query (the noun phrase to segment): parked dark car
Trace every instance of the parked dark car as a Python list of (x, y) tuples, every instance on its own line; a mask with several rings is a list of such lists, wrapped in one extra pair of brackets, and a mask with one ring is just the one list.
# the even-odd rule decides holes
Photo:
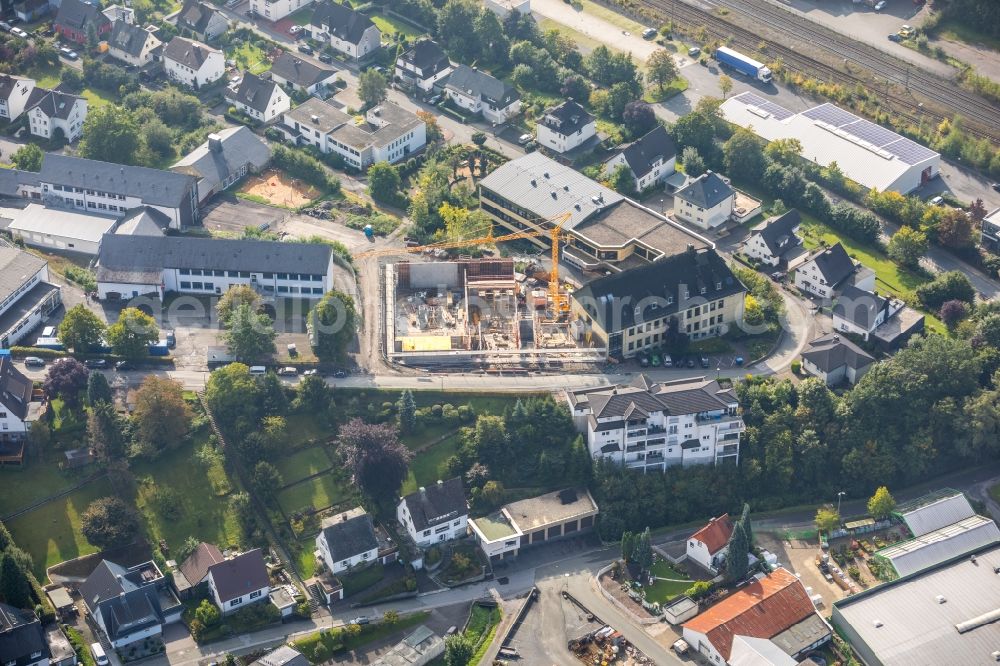
[(707, 356), (702, 355), (700, 359), (701, 367), (703, 368), (707, 368), (710, 366), (710, 362), (708, 356)]
[(300, 44), (297, 48), (298, 51), (305, 54), (310, 55), (314, 54), (314, 49), (307, 44)]
[(96, 369), (103, 368), (107, 367), (108, 363), (106, 359), (100, 358), (94, 358), (90, 359), (86, 359), (84, 363), (86, 367)]
[(902, 41), (902, 37), (899, 35), (895, 33), (887, 35), (890, 41), (898, 43)]
[(333, 57), (331, 54), (323, 52), (318, 55), (319, 60), (324, 63), (329, 64), (333, 62)]
[(125, 371), (133, 369), (133, 365), (130, 361), (123, 361), (116, 362), (114, 367), (116, 371)]

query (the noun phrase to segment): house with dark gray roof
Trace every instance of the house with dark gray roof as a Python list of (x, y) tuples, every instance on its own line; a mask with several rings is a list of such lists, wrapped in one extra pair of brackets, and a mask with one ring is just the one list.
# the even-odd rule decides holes
[(505, 123), (520, 111), (521, 105), (520, 95), (516, 88), (486, 73), (463, 64), (459, 64), (450, 75), (445, 83), (444, 90), (451, 101), (458, 106), (474, 114), (481, 114), (485, 120), (495, 124)]
[(849, 285), (868, 291), (873, 291), (875, 287), (875, 273), (852, 259), (839, 241), (833, 246), (819, 248), (796, 268), (794, 278), (795, 287), (806, 293), (825, 299), (831, 299)]
[(219, 10), (209, 3), (202, 0), (187, 0), (175, 18), (178, 31), (187, 31), (198, 40), (205, 41), (210, 41), (218, 37), (228, 29), (229, 25), (228, 20)]
[(46, 153), (40, 173), (18, 172), (16, 196), (46, 205), (115, 216), (141, 206), (150, 206), (170, 218), (170, 228), (179, 229), (194, 224), (199, 220), (197, 179), (193, 176), (144, 167), (123, 165), (55, 153)]
[(546, 111), (536, 126), (536, 140), (539, 145), (559, 153), (563, 153), (573, 150), (588, 141), (596, 135), (596, 118), (590, 114), (579, 104), (572, 100), (568, 100)]
[(661, 124), (654, 129), (626, 146), (605, 162), (605, 170), (610, 173), (621, 164), (630, 170), (634, 180), (634, 191), (639, 192), (660, 185), (676, 171), (676, 144)]
[(692, 248), (660, 259), (649, 264), (594, 280), (575, 291), (571, 299), (572, 313), (591, 333), (591, 338), (607, 344), (609, 357), (630, 358), (656, 348), (676, 344), (679, 338), (699, 339), (721, 336), (742, 322), (744, 298), (747, 290), (722, 258), (712, 249)]
[(33, 135), (48, 139), (55, 138), (59, 130), (67, 142), (73, 143), (82, 135), (83, 125), (88, 113), (88, 102), (84, 97), (59, 91), (36, 87), (31, 92), (26, 111), (29, 121), (29, 130)]
[(51, 11), (53, 7), (47, 0), (22, 0), (13, 4), (13, 8), (17, 17), (23, 21), (28, 23), (32, 23), (40, 19)]
[(32, 423), (42, 417), (45, 411), (45, 403), (32, 402), (33, 390), (32, 381), (17, 369), (11, 356), (7, 354), (0, 357), (0, 405), (3, 409), (3, 415), (0, 419), (0, 424), (3, 428), (0, 432), (0, 465), (22, 465), (27, 435)]
[(49, 666), (51, 654), (41, 623), (33, 611), (16, 608), (0, 602), (0, 662), (7, 666)]
[(91, 616), (114, 648), (120, 648), (148, 637), (161, 635), (164, 625), (179, 621), (184, 608), (154, 562), (150, 561), (128, 568), (103, 559), (98, 566), (79, 587), (80, 594)]
[(93, 34), (96, 38), (101, 39), (103, 35), (111, 30), (111, 22), (106, 15), (100, 11), (99, 5), (85, 2), (81, 0), (62, 0), (58, 3), (58, 10), (53, 23), (53, 29), (66, 40), (82, 45), (87, 42), (89, 35)]
[(113, 57), (129, 65), (142, 68), (154, 59), (153, 51), (163, 43), (153, 34), (154, 30), (147, 29), (123, 20), (119, 20), (114, 22), (108, 42), (108, 53)]
[(440, 46), (432, 40), (424, 39), (413, 44), (410, 48), (397, 58), (395, 65), (395, 77), (405, 85), (426, 92), (431, 91), (436, 83), (451, 73), (454, 69), (448, 57)]
[(735, 391), (707, 378), (692, 378), (656, 383), (641, 374), (629, 384), (569, 391), (565, 395), (577, 430), (585, 434), (592, 457), (645, 471), (660, 471), (675, 465), (708, 464), (738, 464), (740, 435), (745, 429)]
[(402, 498), (397, 507), (397, 520), (405, 529), (415, 544), (422, 548), (453, 539), (464, 537), (467, 533), (468, 506), (461, 477), (456, 477), (445, 481), (438, 480), (435, 484), (425, 487), (420, 487), (417, 491)]
[(0, 119), (7, 121), (16, 120), (26, 109), (36, 84), (34, 80), (29, 78), (7, 74), (0, 74)]
[(304, 92), (310, 95), (334, 84), (337, 70), (330, 66), (310, 62), (303, 59), (297, 54), (289, 51), (284, 51), (274, 59), (268, 74), (272, 80), (288, 90)]
[(316, 5), (310, 20), (309, 28), (312, 38), (354, 59), (361, 59), (375, 52), (381, 46), (381, 32), (368, 16), (346, 5), (327, 0)]
[(199, 204), (203, 204), (212, 196), (227, 189), (247, 176), (261, 171), (270, 162), (271, 152), (269, 146), (246, 126), (238, 126), (210, 134), (205, 142), (170, 167), (171, 171), (198, 177)]
[(226, 90), (225, 99), (239, 110), (256, 120), (266, 123), (277, 121), (280, 113), (287, 111), (290, 107), (290, 97), (277, 83), (270, 79), (264, 78), (247, 71), (239, 82)]
[(206, 576), (210, 595), (223, 614), (237, 611), (251, 604), (269, 601), (270, 583), (267, 568), (263, 558), (262, 551), (257, 548), (213, 564), (208, 567)]
[(141, 295), (157, 295), (162, 298), (168, 292), (210, 295), (224, 293), (235, 284), (250, 286), (265, 295), (286, 298), (318, 299), (333, 287), (333, 260), (331, 248), (322, 244), (168, 236), (159, 237), (108, 234), (102, 240), (97, 267), (97, 291), (99, 299), (124, 300)]
[(834, 386), (846, 381), (852, 385), (859, 381), (875, 361), (874, 357), (855, 344), (846, 337), (836, 333), (832, 333), (812, 340), (802, 352), (802, 367), (806, 372), (823, 380), (829, 386)]
[(360, 506), (322, 520), (320, 533), (316, 536), (316, 544), (322, 561), (329, 572), (335, 575), (353, 568), (370, 564), (376, 561), (378, 557), (379, 544), (376, 537), (374, 524), (370, 515)]
[(691, 180), (675, 193), (674, 214), (678, 219), (703, 229), (714, 229), (726, 223), (732, 216), (735, 204), (736, 192), (723, 177), (711, 171), (707, 172)]
[(203, 43), (176, 36), (163, 48), (162, 55), (165, 72), (170, 79), (195, 89), (195, 90), (219, 80), (225, 73), (225, 58), (222, 51), (211, 47)]
[(773, 217), (766, 220), (752, 229), (751, 233), (741, 246), (742, 252), (749, 257), (773, 267), (788, 266), (789, 260), (801, 252), (802, 240), (796, 235), (801, 223), (801, 214), (795, 209), (791, 209), (779, 216)]

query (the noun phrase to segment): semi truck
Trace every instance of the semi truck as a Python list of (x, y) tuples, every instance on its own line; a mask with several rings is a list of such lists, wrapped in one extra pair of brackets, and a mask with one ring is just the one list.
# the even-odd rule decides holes
[(726, 47), (717, 47), (715, 54), (716, 59), (721, 65), (726, 65), (739, 72), (765, 83), (771, 82), (772, 74), (770, 69), (763, 64), (751, 58)]

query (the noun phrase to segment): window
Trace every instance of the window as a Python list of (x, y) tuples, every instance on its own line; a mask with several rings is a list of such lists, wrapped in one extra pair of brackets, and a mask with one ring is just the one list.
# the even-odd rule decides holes
[(238, 597), (240, 598), (233, 599), (230, 603), (231, 606), (235, 606), (241, 604), (243, 601), (242, 597)]
[(278, 273), (277, 275), (277, 279), (282, 280), (287, 280), (288, 278), (288, 274), (286, 273)]
[(224, 277), (225, 275), (225, 271), (223, 270), (214, 270), (214, 276)]
[(181, 281), (180, 284), (180, 288), (183, 289), (190, 289), (191, 287), (191, 282), (189, 281)]
[(179, 270), (180, 275), (190, 275), (191, 273), (190, 269), (183, 269), (183, 268)]
[(429, 529), (423, 531), (423, 536), (428, 536), (430, 535), (430, 531)]
[(205, 282), (203, 287), (207, 290), (211, 290), (214, 289), (214, 283), (210, 282)]
[(203, 289), (203, 283), (201, 282), (192, 282), (190, 286), (194, 289), (199, 290)]
[(278, 293), (288, 293), (289, 289), (287, 286), (278, 286), (277, 289)]
[(260, 590), (258, 590), (250, 593), (249, 597), (251, 599), (257, 598), (262, 595), (262, 591)]

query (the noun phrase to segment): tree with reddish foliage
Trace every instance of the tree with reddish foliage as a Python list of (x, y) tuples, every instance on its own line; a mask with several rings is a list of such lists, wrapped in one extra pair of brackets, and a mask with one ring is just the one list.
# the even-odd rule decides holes
[(963, 319), (967, 316), (968, 312), (967, 305), (962, 301), (955, 299), (944, 302), (938, 313), (939, 317), (950, 331)]
[(636, 100), (628, 103), (625, 107), (623, 113), (623, 122), (633, 138), (640, 137), (654, 128), (656, 124), (656, 119), (654, 111), (650, 105), (640, 100)]
[(358, 486), (377, 506), (388, 506), (395, 500), (396, 494), (407, 475), (411, 452), (398, 440), (398, 428), (389, 424), (369, 424), (355, 417), (342, 426), (339, 433), (339, 449)]
[(79, 403), (80, 393), (87, 387), (89, 371), (82, 363), (72, 358), (64, 358), (58, 360), (50, 366), (43, 384), (43, 389), (49, 397), (61, 397), (68, 407), (76, 407)]
[(962, 210), (952, 209), (942, 215), (938, 223), (937, 230), (938, 240), (943, 246), (955, 249), (971, 248), (974, 244), (974, 226), (971, 217)]
[(977, 198), (970, 206), (969, 215), (976, 224), (981, 224), (988, 213), (983, 201), (981, 198)]

